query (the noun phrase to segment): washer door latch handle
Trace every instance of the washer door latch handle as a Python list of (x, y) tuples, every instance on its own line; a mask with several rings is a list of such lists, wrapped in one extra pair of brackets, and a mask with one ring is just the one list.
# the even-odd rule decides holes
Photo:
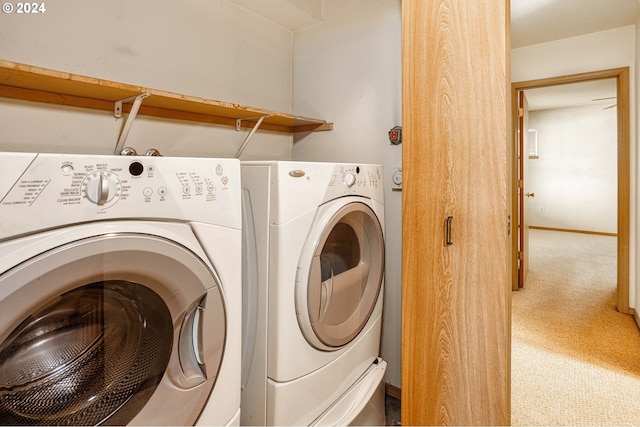
[(446, 218), (445, 225), (445, 242), (447, 246), (449, 246), (453, 244), (452, 237), (452, 226), (453, 216), (449, 216)]
[(206, 296), (200, 302), (187, 311), (183, 319), (179, 337), (178, 351), (180, 364), (185, 378), (190, 387), (204, 383), (207, 379), (206, 367), (204, 363), (203, 344), (203, 336), (202, 331), (204, 319), (202, 318), (206, 315), (204, 306)]

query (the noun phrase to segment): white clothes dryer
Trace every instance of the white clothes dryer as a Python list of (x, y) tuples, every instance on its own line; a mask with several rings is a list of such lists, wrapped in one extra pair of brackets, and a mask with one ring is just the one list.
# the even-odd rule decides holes
[(349, 424), (361, 421), (374, 424), (385, 424), (383, 378), (387, 363), (379, 359), (383, 296), (384, 256), (383, 166), (303, 162), (242, 162), (243, 210), (243, 380), (241, 421), (242, 425), (268, 425)]
[(238, 160), (19, 153), (0, 153), (0, 354), (0, 425), (195, 425), (239, 425), (241, 330), (241, 230), (240, 169)]

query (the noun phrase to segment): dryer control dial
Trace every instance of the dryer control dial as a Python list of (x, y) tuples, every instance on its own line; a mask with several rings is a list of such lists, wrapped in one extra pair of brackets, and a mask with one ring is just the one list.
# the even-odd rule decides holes
[(356, 176), (352, 173), (350, 172), (346, 174), (344, 178), (344, 184), (349, 188), (353, 186), (356, 182)]
[(110, 172), (99, 171), (92, 173), (86, 177), (82, 184), (83, 192), (89, 201), (99, 206), (104, 206), (112, 202), (116, 201), (120, 194), (121, 186), (118, 176)]

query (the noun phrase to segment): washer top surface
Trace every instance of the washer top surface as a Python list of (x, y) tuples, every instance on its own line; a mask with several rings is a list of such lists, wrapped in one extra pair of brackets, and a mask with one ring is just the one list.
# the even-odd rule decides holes
[(240, 198), (240, 165), (237, 159), (93, 155), (31, 153), (0, 153), (0, 216), (4, 219), (0, 224), (0, 241), (16, 236), (72, 224), (114, 219), (140, 219), (202, 222), (237, 229), (241, 229)]

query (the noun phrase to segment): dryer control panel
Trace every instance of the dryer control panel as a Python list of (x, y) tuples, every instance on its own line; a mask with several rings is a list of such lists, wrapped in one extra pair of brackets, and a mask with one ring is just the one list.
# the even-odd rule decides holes
[(334, 199), (338, 197), (349, 195), (357, 195), (370, 198), (382, 203), (384, 194), (383, 177), (383, 169), (382, 165), (377, 165), (367, 164), (361, 165), (337, 164), (334, 168), (324, 199), (326, 201)]
[[(242, 168), (247, 175), (258, 176), (264, 181), (265, 193), (270, 194), (269, 205), (269, 221), (273, 224), (283, 224), (300, 217), (310, 211), (316, 211), (321, 204), (343, 197), (361, 197), (373, 200), (382, 207), (384, 203), (384, 170), (381, 164), (358, 164), (319, 162), (291, 161), (243, 161)], [(244, 185), (254, 184), (254, 179), (244, 181)], [(255, 177), (257, 187), (262, 189), (262, 183)]]
[(0, 238), (71, 224), (106, 219), (150, 219), (203, 222), (241, 229), (240, 218), (240, 165), (237, 159), (156, 157), (150, 156), (114, 156), (14, 153), (0, 153), (0, 215), (3, 219), (0, 225)]

